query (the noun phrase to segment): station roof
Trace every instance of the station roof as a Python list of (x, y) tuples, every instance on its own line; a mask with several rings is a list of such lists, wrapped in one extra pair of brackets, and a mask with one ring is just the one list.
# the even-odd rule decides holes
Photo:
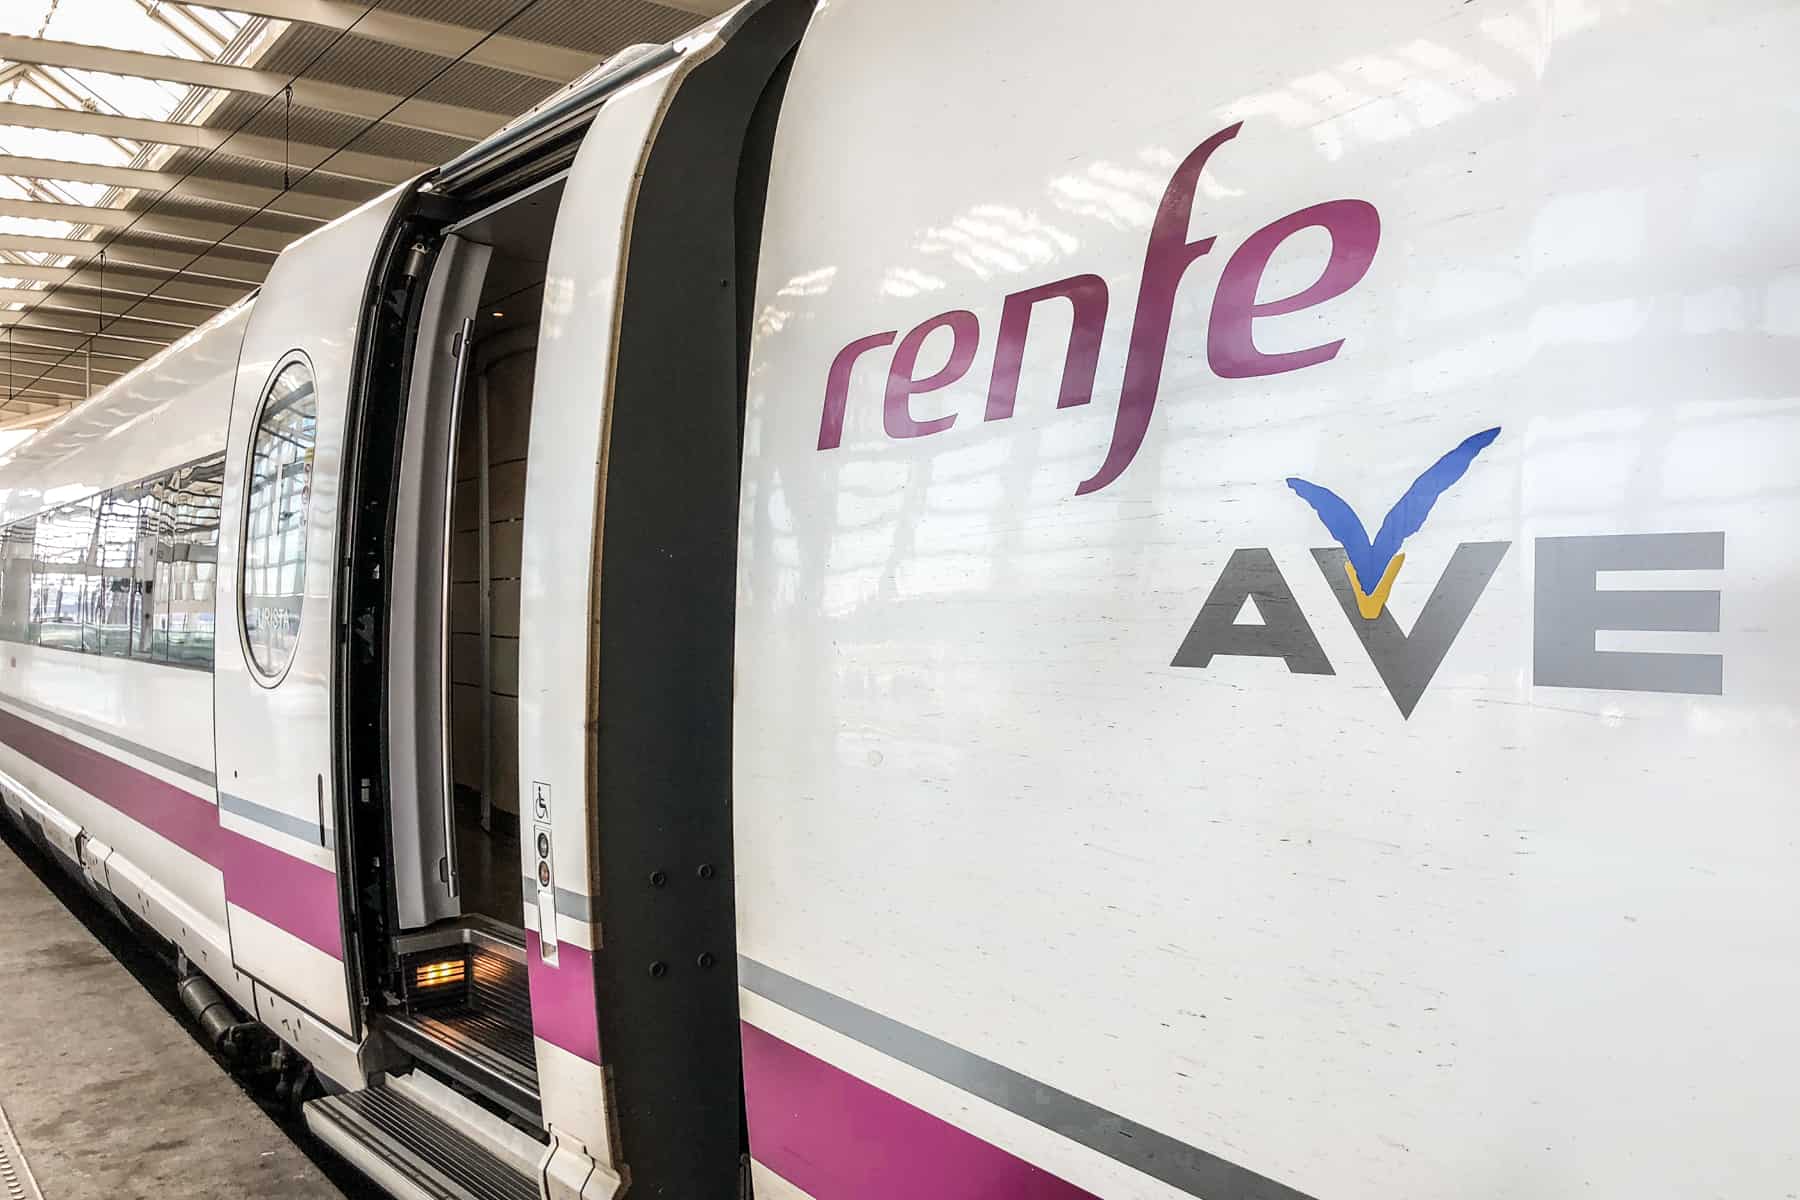
[(733, 0), (7, 0), (0, 4), (0, 396), (0, 441), (42, 426), (256, 287), (283, 246), (383, 190), (451, 158), (627, 45), (669, 41)]

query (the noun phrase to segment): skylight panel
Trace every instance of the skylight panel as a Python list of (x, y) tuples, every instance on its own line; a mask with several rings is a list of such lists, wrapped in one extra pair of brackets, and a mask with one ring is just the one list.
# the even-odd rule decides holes
[(136, 50), (196, 60), (210, 58), (210, 54), (179, 35), (170, 25), (158, 20), (136, 0), (62, 0), (54, 5), (48, 0), (9, 0), (0, 7), (0, 31), (127, 50)]
[[(0, 215), (0, 234), (15, 234), (24, 236), (58, 238), (70, 238), (77, 227), (68, 221)], [(17, 199), (17, 182), (8, 177), (0, 177), (0, 196)]]
[(157, 120), (167, 120), (190, 90), (189, 85), (146, 78), (130, 77), (77, 68), (45, 68), (51, 73), (68, 82), (73, 90), (99, 102), (103, 109), (127, 116)]
[[(0, 152), (17, 156), (102, 165), (123, 165), (129, 162), (138, 143), (88, 134), (13, 126), (0, 128)], [(6, 99), (4, 89), (0, 87), (0, 99)]]

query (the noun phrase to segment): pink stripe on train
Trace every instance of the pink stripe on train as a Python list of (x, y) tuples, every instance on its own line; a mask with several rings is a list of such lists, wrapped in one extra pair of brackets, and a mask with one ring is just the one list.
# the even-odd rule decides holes
[(559, 942), (556, 967), (543, 961), (539, 933), (527, 929), (526, 944), (533, 1035), (591, 1063), (600, 1063), (595, 979), (592, 953), (567, 941)]
[(97, 799), (221, 871), (227, 900), (333, 957), (344, 958), (336, 874), (220, 826), (215, 804), (97, 750), (0, 708), (0, 741)]
[(1089, 1200), (1097, 1197), (748, 1023), (742, 1025), (744, 1075), (752, 1154), (758, 1161), (817, 1200)]
[(227, 901), (267, 921), (336, 959), (344, 958), (337, 875), (261, 842), (221, 828), (217, 864), (223, 872)]

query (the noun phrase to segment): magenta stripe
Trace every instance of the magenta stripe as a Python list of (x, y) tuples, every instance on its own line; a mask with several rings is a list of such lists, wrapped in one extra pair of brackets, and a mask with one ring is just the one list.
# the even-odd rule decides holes
[(745, 1085), (752, 1154), (765, 1166), (818, 1200), (1098, 1200), (1091, 1194), (746, 1022), (741, 1024)]
[(220, 830), (214, 806), (191, 793), (123, 763), (109, 755), (0, 709), (0, 739), (28, 758), (201, 859), (216, 863)]
[(216, 805), (98, 750), (0, 709), (0, 741), (117, 811), (222, 871), (227, 900), (336, 958), (343, 959), (337, 883), (335, 874), (220, 826)]
[(336, 874), (290, 855), (259, 841), (222, 828), (221, 867), (228, 902), (263, 919), (339, 961), (344, 957)]
[(558, 965), (552, 966), (541, 959), (539, 933), (526, 930), (526, 948), (533, 1029), (534, 1035), (591, 1063), (600, 1063), (594, 967), (591, 952), (565, 941), (558, 944)]

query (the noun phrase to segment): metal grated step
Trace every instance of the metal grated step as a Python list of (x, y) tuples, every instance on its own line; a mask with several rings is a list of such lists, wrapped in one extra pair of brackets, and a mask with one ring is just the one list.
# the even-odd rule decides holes
[(382, 1027), (394, 1044), (419, 1061), (473, 1089), (526, 1120), (542, 1124), (534, 1046), (529, 1025), (523, 1029), (496, 1015), (464, 1009), (423, 1014), (395, 1014), (383, 1018)]
[(398, 1048), (436, 1072), (453, 1078), (525, 1120), (542, 1125), (527, 968), (523, 960), (523, 947), (476, 944), (469, 949), (469, 988), (463, 1001), (383, 1015), (381, 1028)]
[(25, 1160), (4, 1109), (0, 1107), (0, 1200), (43, 1200), (42, 1195)]
[(538, 1184), (462, 1130), (408, 1097), (386, 1088), (376, 1087), (308, 1102), (304, 1115), (315, 1134), (399, 1200), (538, 1200)]

